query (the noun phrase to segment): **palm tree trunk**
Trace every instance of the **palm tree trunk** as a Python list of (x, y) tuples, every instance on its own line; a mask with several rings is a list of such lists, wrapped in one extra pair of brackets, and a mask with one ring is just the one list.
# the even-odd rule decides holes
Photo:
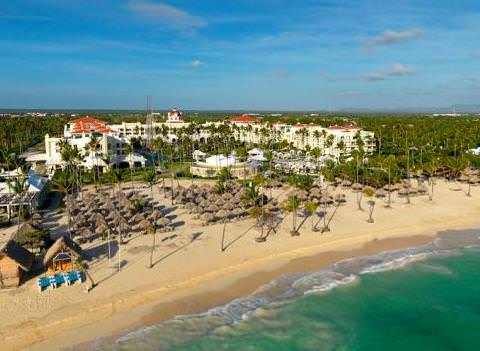
[(221, 240), (221, 251), (224, 252), (225, 250), (224, 245), (224, 241), (226, 229), (226, 221), (224, 217), (223, 224), (223, 228)]
[(156, 240), (156, 235), (154, 234), (152, 234), (153, 238), (151, 251), (150, 254), (150, 261), (149, 268), (152, 268), (153, 266), (153, 256), (155, 248)]

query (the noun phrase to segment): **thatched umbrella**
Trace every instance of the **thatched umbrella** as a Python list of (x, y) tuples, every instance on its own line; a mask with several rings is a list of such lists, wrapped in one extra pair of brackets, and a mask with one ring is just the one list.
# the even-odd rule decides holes
[(31, 218), (33, 220), (34, 220), (38, 222), (42, 220), (42, 215), (39, 213), (37, 212), (33, 214)]
[(143, 213), (139, 213), (135, 214), (132, 218), (131, 216), (130, 223), (133, 224), (138, 223), (142, 221), (143, 220), (145, 220), (145, 215), (144, 217)]
[(222, 196), (223, 200), (227, 201), (233, 198), (233, 197), (232, 193), (224, 193)]
[(223, 219), (227, 218), (229, 213), (226, 210), (222, 209), (218, 211), (215, 215), (216, 218)]
[(331, 203), (331, 199), (330, 198), (326, 196), (322, 196), (319, 200), (319, 204), (324, 205), (330, 204)]
[(391, 186), (391, 191), (399, 191), (402, 187), (402, 183), (396, 183)]
[(121, 233), (124, 233), (128, 232), (130, 228), (126, 220), (121, 220), (117, 225), (117, 231)]
[(165, 217), (161, 217), (156, 223), (157, 226), (163, 228), (165, 228), (171, 225), (171, 221), (167, 218)]
[(230, 201), (224, 204), (223, 208), (230, 211), (237, 207), (235, 202), (231, 201)]
[(341, 183), (342, 186), (345, 187), (350, 187), (352, 186), (352, 182), (351, 181), (346, 179), (345, 181), (344, 179)]
[(479, 184), (480, 182), (480, 178), (477, 176), (472, 176), (470, 177), (468, 182), (471, 184)]
[(201, 218), (205, 225), (206, 224), (207, 224), (213, 221), (214, 221), (215, 217), (213, 214), (209, 213), (202, 215), (202, 217)]
[(338, 193), (340, 194), (336, 194), (334, 198), (334, 201), (338, 203), (345, 203), (346, 201), (346, 195), (342, 193)]
[(405, 188), (401, 188), (398, 192), (398, 195), (401, 196), (407, 196), (409, 194), (409, 190)]
[(208, 200), (203, 200), (200, 204), (199, 203), (200, 207), (204, 208), (208, 208), (210, 206), (210, 202)]
[(220, 198), (215, 201), (215, 205), (219, 207), (220, 208), (224, 206), (225, 205), (225, 201), (224, 199), (220, 197)]
[(148, 220), (144, 219), (138, 223), (137, 228), (138, 229), (142, 231), (146, 231), (151, 225), (151, 224)]
[(466, 168), (463, 172), (465, 174), (471, 176), (478, 175), (480, 174), (480, 170), (470, 167)]
[(233, 210), (233, 214), (237, 217), (241, 217), (242, 216), (246, 213), (244, 209), (238, 207)]
[(98, 234), (102, 234), (108, 230), (109, 230), (109, 226), (105, 223), (98, 223), (98, 225), (95, 225), (95, 233)]
[(93, 233), (91, 229), (86, 227), (82, 227), (78, 232), (79, 235), (85, 239), (88, 239), (92, 237), (94, 233)]
[(428, 189), (427, 188), (424, 184), (420, 184), (418, 187), (418, 193), (423, 194), (427, 193)]
[(380, 189), (379, 188), (376, 192), (375, 190), (375, 197), (380, 198), (385, 198), (387, 194), (386, 193), (384, 190)]
[(191, 202), (187, 202), (184, 207), (188, 210), (191, 211), (191, 210), (195, 205), (195, 203)]
[(317, 187), (315, 187), (310, 190), (310, 196), (313, 198), (319, 199), (322, 195), (322, 194), (321, 190)]
[(266, 210), (272, 212), (276, 211), (277, 209), (274, 203), (272, 202), (270, 202), (268, 203), (264, 206), (265, 211)]
[(216, 213), (219, 209), (216, 205), (211, 205), (205, 210), (208, 212), (212, 213)]
[(308, 194), (305, 190), (301, 190), (297, 192), (296, 191), (296, 196), (299, 200), (304, 201), (306, 201), (308, 198)]
[(360, 191), (363, 190), (363, 185), (359, 183), (355, 183), (351, 186), (352, 190), (356, 191)]

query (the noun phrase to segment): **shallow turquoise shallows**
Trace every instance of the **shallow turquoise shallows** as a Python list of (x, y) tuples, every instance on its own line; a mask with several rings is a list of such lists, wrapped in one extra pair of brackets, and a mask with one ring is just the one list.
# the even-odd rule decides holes
[[(110, 350), (354, 350), (399, 350), (403, 351), (448, 350), (480, 350), (480, 252), (477, 247), (461, 248), (430, 246), (414, 251), (403, 251), (401, 255), (390, 255), (388, 262), (375, 256), (359, 261), (350, 260), (329, 270), (281, 279), (264, 289), (252, 299), (239, 301), (202, 315), (182, 318), (138, 331), (119, 339), (115, 345), (103, 348)], [(364, 269), (366, 260), (372, 269)], [(353, 265), (357, 270), (355, 275), (351, 274)]]

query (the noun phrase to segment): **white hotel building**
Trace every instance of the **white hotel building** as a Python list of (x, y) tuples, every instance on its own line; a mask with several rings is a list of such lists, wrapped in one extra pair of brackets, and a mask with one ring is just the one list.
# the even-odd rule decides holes
[[(232, 126), (232, 135), (235, 139), (254, 144), (259, 144), (268, 140), (285, 141), (297, 149), (319, 148), (323, 155), (338, 160), (341, 155), (347, 156), (358, 147), (357, 139), (361, 136), (366, 154), (375, 151), (375, 140), (373, 132), (366, 131), (354, 125), (323, 127), (311, 124), (305, 125), (289, 125), (280, 123), (268, 125), (250, 116), (238, 116), (219, 122), (209, 122), (200, 126), (197, 133), (193, 137), (202, 142), (209, 142), (210, 132), (206, 126), (227, 124)], [(63, 166), (60, 152), (59, 143), (63, 139), (85, 154), (82, 166), (86, 168), (97, 166), (107, 169), (110, 164), (114, 164), (124, 167), (137, 167), (145, 165), (145, 159), (142, 155), (126, 153), (126, 144), (130, 143), (131, 138), (147, 139), (147, 125), (139, 122), (108, 125), (104, 122), (90, 117), (83, 117), (71, 121), (65, 125), (62, 137), (55, 137), (45, 136), (45, 153), (44, 158), (47, 168), (51, 170)], [(178, 128), (187, 128), (191, 123), (184, 122), (180, 111), (174, 109), (168, 113), (166, 122), (154, 123), (155, 138), (160, 137), (172, 142), (176, 140), (177, 136), (175, 132)], [(98, 138), (98, 147), (95, 151), (87, 148), (93, 135)], [(108, 157), (109, 165), (105, 161)], [(36, 161), (43, 160), (39, 157)]]
[(374, 133), (351, 124), (342, 126), (334, 125), (327, 128), (312, 124), (302, 124), (290, 125), (282, 123), (276, 123), (268, 126), (257, 119), (249, 116), (237, 116), (226, 121), (238, 127), (234, 131), (235, 138), (250, 143), (258, 144), (264, 142), (270, 138), (278, 142), (285, 141), (294, 147), (301, 150), (319, 148), (323, 155), (328, 156), (338, 160), (341, 155), (349, 156), (353, 150), (358, 149), (358, 138), (360, 137), (363, 142), (363, 148), (366, 153), (370, 154), (374, 152), (376, 147)]

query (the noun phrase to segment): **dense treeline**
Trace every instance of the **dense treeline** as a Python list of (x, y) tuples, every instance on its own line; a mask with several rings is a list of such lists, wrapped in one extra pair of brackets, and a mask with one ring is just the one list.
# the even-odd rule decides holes
[(63, 127), (67, 120), (67, 117), (27, 117), (21, 116), (9, 117), (0, 117), (0, 148), (10, 153), (19, 153), (31, 146), (42, 141), (46, 133), (56, 135), (61, 133), (63, 131)]
[[(260, 117), (268, 123), (282, 122), (291, 124), (300, 123), (313, 123), (327, 127), (333, 124), (354, 123), (367, 130), (373, 131), (376, 137), (377, 151), (374, 155), (364, 155), (360, 139), (359, 152), (355, 152), (350, 158), (343, 159), (340, 164), (329, 164), (324, 173), (329, 177), (342, 177), (357, 181), (369, 181), (373, 173), (378, 173), (375, 182), (386, 182), (386, 171), (373, 171), (374, 168), (390, 169), (391, 177), (397, 179), (416, 173), (449, 172), (456, 175), (467, 166), (480, 167), (479, 157), (469, 154), (468, 150), (480, 146), (480, 120), (479, 116), (445, 117), (388, 115), (388, 116), (371, 115), (349, 116), (312, 116), (300, 114), (291, 114), (287, 116), (266, 116)], [(168, 144), (160, 138), (156, 140), (154, 148), (160, 160), (165, 157), (177, 162), (190, 161), (192, 151), (198, 148), (209, 153), (228, 153), (235, 149), (241, 158), (250, 146), (232, 139), (232, 127), (225, 125), (204, 127), (202, 122), (223, 120), (236, 113), (210, 113), (188, 113), (184, 115), (185, 120), (195, 122), (187, 128), (176, 130), (177, 140), (175, 145)], [(45, 134), (57, 135), (61, 133), (64, 125), (71, 117), (66, 116), (56, 117), (0, 117), (0, 163), (6, 164), (3, 155), (20, 152), (32, 145), (42, 142)], [(145, 115), (140, 113), (134, 114), (107, 113), (91, 115), (111, 123), (145, 121)], [(270, 150), (291, 149), (291, 144), (275, 142), (268, 125), (260, 131), (264, 141), (260, 146)], [(208, 128), (211, 135), (211, 143), (205, 144), (197, 142), (194, 137), (201, 128)], [(323, 150), (307, 150), (310, 156), (321, 155)], [(163, 128), (158, 133), (166, 135), (169, 131)], [(134, 147), (141, 148), (141, 142), (134, 142)]]

